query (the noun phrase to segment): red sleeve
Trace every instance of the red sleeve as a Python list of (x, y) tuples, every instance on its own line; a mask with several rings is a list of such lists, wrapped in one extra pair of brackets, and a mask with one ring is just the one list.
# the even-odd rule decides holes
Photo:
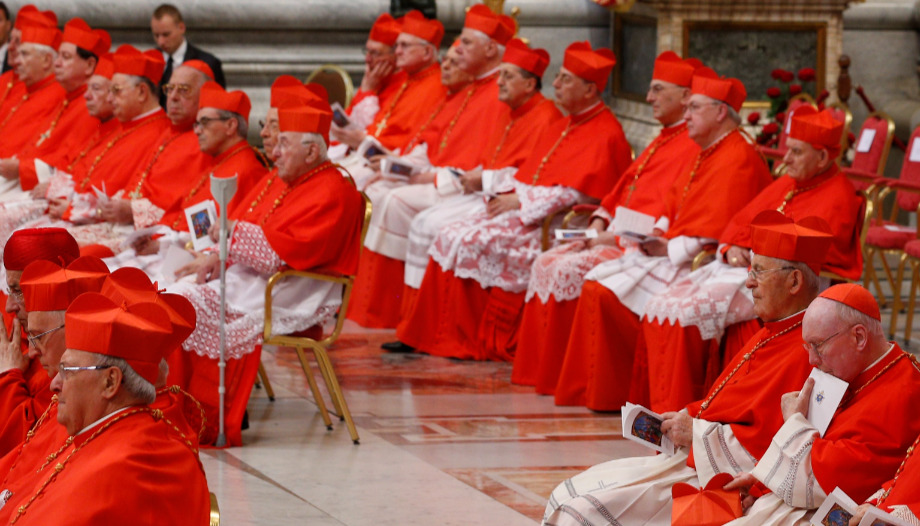
[(29, 367), (25, 372), (17, 369), (0, 373), (0, 454), (5, 454), (13, 449), (24, 440), (27, 433), (50, 404), (52, 394), (50, 388), (50, 379), (37, 360), (31, 360)]

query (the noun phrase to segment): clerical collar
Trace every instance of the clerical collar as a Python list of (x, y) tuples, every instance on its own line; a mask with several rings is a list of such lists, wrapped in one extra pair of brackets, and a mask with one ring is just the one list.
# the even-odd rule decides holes
[(157, 107), (147, 112), (137, 116), (129, 121), (130, 122), (134, 122), (139, 121), (156, 113), (159, 111), (162, 111), (162, 107), (158, 106)]
[(182, 44), (171, 54), (161, 51), (163, 55), (164, 61), (168, 62), (171, 55), (173, 64), (174, 69), (183, 63), (184, 61), (188, 46), (186, 38), (185, 40), (184, 38)]
[(496, 74), (499, 70), (500, 69), (497, 65), (496, 67), (481, 75), (477, 77), (476, 76), (476, 81), (484, 79), (492, 75)]
[(686, 121), (682, 119), (679, 120), (669, 125), (663, 127), (666, 129), (671, 129), (684, 125)]
[(793, 314), (786, 317), (768, 322), (764, 322), (767, 323), (781, 323), (785, 321), (789, 320), (798, 316), (805, 312), (806, 308), (801, 310)]
[(738, 130), (734, 128), (724, 133), (711, 142), (705, 146), (701, 147), (702, 150), (706, 150), (713, 146), (718, 144), (725, 138), (733, 132)]
[(859, 373), (862, 374), (871, 369), (877, 365), (894, 350), (894, 343), (889, 341), (889, 347), (887, 351), (871, 364)]
[(794, 180), (794, 186), (798, 188), (812, 186), (816, 186), (828, 180), (837, 174), (836, 170), (832, 169), (836, 167), (836, 163), (831, 162), (823, 171), (805, 180)]
[(126, 406), (106, 415), (90, 424), (78, 432), (75, 436), (81, 435), (97, 427), (105, 421), (116, 415), (129, 409), (134, 406)]
[(511, 119), (517, 118), (527, 113), (545, 99), (540, 92), (535, 92), (530, 98), (519, 106), (511, 111)]
[(574, 117), (576, 117), (584, 115), (596, 109), (598, 106), (603, 104), (603, 100), (598, 100), (596, 103), (581, 111), (571, 115)]

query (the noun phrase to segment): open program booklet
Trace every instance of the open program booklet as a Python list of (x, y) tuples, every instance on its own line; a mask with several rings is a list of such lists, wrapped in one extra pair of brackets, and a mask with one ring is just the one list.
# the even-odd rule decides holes
[(623, 437), (665, 454), (674, 455), (674, 443), (662, 433), (661, 428), (663, 418), (658, 414), (645, 407), (627, 402), (621, 409), (622, 427)]

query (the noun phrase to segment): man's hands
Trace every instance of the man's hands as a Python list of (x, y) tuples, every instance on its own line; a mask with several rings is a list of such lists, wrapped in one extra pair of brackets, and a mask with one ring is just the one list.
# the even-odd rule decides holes
[(424, 172), (421, 173), (410, 175), (409, 180), (409, 184), (429, 184), (434, 182), (436, 178), (437, 174), (436, 172)]
[(616, 236), (611, 232), (606, 231), (605, 227), (605, 223), (601, 218), (596, 218), (589, 224), (588, 229), (594, 229), (598, 234), (596, 238), (587, 240), (587, 247), (592, 248), (599, 245), (616, 246)]
[(62, 197), (49, 199), (48, 215), (53, 219), (61, 219), (70, 206), (70, 200)]
[(332, 126), (331, 133), (334, 138), (340, 142), (347, 145), (353, 149), (357, 149), (358, 147), (366, 136), (366, 132), (362, 129), (349, 129), (339, 128), (336, 126)]
[(504, 212), (520, 208), (520, 201), (516, 193), (509, 193), (496, 196), (489, 200), (487, 204), (487, 212), (490, 217), (494, 217)]
[(870, 508), (874, 507), (870, 504), (865, 503), (858, 506), (855, 513), (849, 522), (849, 526), (857, 526)]
[(30, 192), (30, 197), (33, 199), (45, 199), (47, 191), (49, 187), (49, 183), (38, 183)]
[(158, 253), (160, 248), (160, 241), (149, 236), (143, 236), (135, 240), (132, 245), (137, 255), (143, 256), (144, 255), (150, 255)]
[[(216, 222), (209, 227), (208, 234), (211, 240), (216, 243), (219, 242), (220, 222)], [(228, 221), (228, 232), (232, 231), (236, 221)]]
[(730, 266), (746, 268), (750, 266), (750, 250), (738, 246), (732, 245), (727, 251), (725, 255), (725, 259)]
[(198, 254), (195, 260), (177, 270), (175, 274), (176, 278), (180, 278), (187, 275), (196, 274), (196, 282), (201, 284), (219, 277), (220, 273), (220, 262), (218, 253), (210, 254)]
[(737, 474), (736, 473), (734, 480), (723, 487), (724, 490), (729, 491), (739, 489), (742, 500), (742, 509), (746, 512), (753, 504), (756, 499), (755, 497), (751, 496), (749, 492), (751, 487), (759, 481), (751, 474), (746, 472), (742, 472)]
[(10, 180), (18, 179), (19, 175), (19, 160), (15, 157), (0, 160), (0, 177)]
[(664, 232), (657, 228), (653, 230), (651, 238), (639, 244), (639, 248), (646, 256), (659, 257), (667, 256), (668, 240), (661, 237), (664, 233)]
[(360, 89), (364, 91), (369, 91), (376, 92), (380, 87), (383, 80), (394, 72), (395, 68), (395, 63), (388, 60), (375, 62), (372, 66), (365, 68), (365, 74), (360, 85)]
[(21, 327), (18, 319), (14, 319), (13, 324), (12, 336), (7, 338), (7, 332), (4, 321), (0, 316), (0, 372), (5, 372), (10, 370), (17, 369), (24, 371), (28, 367), (29, 361), (28, 356), (23, 353), (21, 347)]
[(679, 412), (667, 412), (662, 414), (663, 420), (661, 427), (662, 432), (677, 446), (684, 447), (690, 447), (692, 444), (692, 432), (693, 420), (688, 414)]
[(467, 171), (460, 175), (459, 180), (465, 194), (483, 190), (482, 181), (482, 168), (479, 167), (474, 169)]
[(108, 222), (115, 224), (133, 224), (133, 214), (130, 200), (124, 199), (111, 199), (99, 207), (100, 213), (99, 217)]
[(805, 383), (801, 391), (795, 392), (790, 392), (783, 395), (781, 399), (781, 405), (784, 421), (787, 420), (797, 413), (801, 413), (804, 417), (807, 413), (811, 396), (814, 385), (814, 378), (808, 378)]

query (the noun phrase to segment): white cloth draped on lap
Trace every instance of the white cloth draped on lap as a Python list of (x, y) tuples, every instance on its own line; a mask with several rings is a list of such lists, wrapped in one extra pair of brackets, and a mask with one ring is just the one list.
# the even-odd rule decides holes
[(586, 242), (571, 242), (555, 247), (539, 255), (533, 264), (526, 297), (526, 301), (530, 301), (535, 295), (543, 304), (548, 303), (551, 295), (557, 302), (574, 300), (579, 297), (587, 273), (602, 262), (621, 257), (624, 250), (614, 246), (602, 245), (586, 248)]
[(678, 449), (673, 456), (661, 455), (618, 459), (599, 464), (561, 483), (551, 494), (542, 523), (547, 526), (599, 526), (618, 525), (627, 526), (658, 525), (665, 526), (671, 524), (671, 488), (675, 483), (684, 482), (697, 486), (697, 472), (686, 465), (687, 451)]
[(0, 251), (13, 232), (21, 228), (25, 225), (42, 217), (48, 205), (47, 201), (43, 200), (35, 200), (30, 199), (0, 203)]
[(745, 286), (747, 278), (747, 268), (730, 266), (717, 259), (673, 283), (665, 292), (650, 299), (644, 311), (648, 319), (663, 324), (667, 321), (674, 325), (678, 323), (683, 327), (697, 326), (704, 340), (720, 338), (727, 326), (755, 318), (751, 293)]
[(29, 193), (21, 189), (20, 183), (19, 179), (10, 179), (0, 178), (0, 202), (4, 203), (12, 201), (18, 201), (30, 198)]
[(467, 194), (465, 195), (454, 195), (419, 213), (412, 219), (409, 230), (405, 264), (405, 284), (416, 289), (420, 287), (429, 259), (428, 253), (435, 238), (444, 227), (452, 223), (485, 213), (485, 202), (482, 195)]
[[(415, 216), (420, 212), (429, 208), (437, 203), (440, 198), (437, 188), (432, 184), (413, 184), (394, 188), (383, 196), (378, 202), (374, 202), (374, 210), (364, 243), (365, 247), (381, 255), (398, 260), (405, 260), (408, 244), (408, 239), (410, 224)], [(371, 185), (369, 189), (384, 182), (380, 181)]]
[(361, 129), (365, 129), (373, 122), (375, 117), (379, 110), (379, 99), (377, 95), (368, 95), (352, 106), (350, 110), (349, 118), (354, 128)]
[(508, 211), (491, 218), (484, 214), (462, 221), (452, 223), (441, 229), (428, 254), (446, 271), (452, 270), (457, 277), (476, 280), (483, 288), (494, 286), (513, 293), (526, 292), (530, 276), (531, 265), (541, 250), (541, 226), (546, 216), (578, 203), (587, 202), (591, 199), (572, 188), (561, 186), (533, 186), (515, 180), (516, 192), (521, 204), (520, 209)]

